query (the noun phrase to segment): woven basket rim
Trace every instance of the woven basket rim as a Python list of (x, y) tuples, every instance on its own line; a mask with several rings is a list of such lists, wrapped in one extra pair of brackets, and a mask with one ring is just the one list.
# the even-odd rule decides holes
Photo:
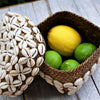
[[(86, 22), (90, 24), (99, 30), (100, 30), (100, 27), (89, 21), (83, 17), (72, 12), (68, 11), (61, 11), (57, 12), (53, 14), (48, 17), (43, 21), (37, 25), (37, 27), (41, 24), (48, 20), (54, 16), (58, 15), (56, 14), (68, 13), (77, 17), (80, 18)], [(87, 58), (89, 59), (87, 59), (83, 62), (77, 67), (71, 70), (67, 71), (56, 69), (52, 67), (46, 63), (44, 61), (44, 65), (48, 66), (50, 69), (55, 71), (56, 72), (64, 73), (69, 72), (69, 73), (75, 71), (80, 67), (86, 63), (90, 58), (91, 60), (91, 58), (95, 53), (96, 55), (96, 53), (100, 48), (100, 44), (99, 46), (93, 53), (90, 57)], [(45, 43), (46, 43), (46, 42), (45, 41)]]
[(80, 67), (86, 63), (92, 56), (94, 54), (100, 49), (100, 45), (99, 48), (96, 49), (93, 54), (89, 57), (87, 58), (89, 59), (87, 59), (82, 63), (80, 65), (73, 69), (68, 71), (66, 70), (67, 71), (56, 69), (52, 67), (46, 63), (45, 62), (43, 63), (51, 69), (58, 72), (62, 73), (75, 71)]
[(46, 18), (41, 22), (37, 25), (35, 26), (39, 27), (38, 26), (46, 21), (52, 17), (58, 14), (64, 13), (68, 13), (72, 15), (76, 16), (89, 23), (94, 26), (94, 27), (99, 29), (100, 31), (100, 27), (96, 25), (87, 19), (81, 16), (69, 11), (59, 11), (57, 12), (53, 14), (52, 14)]

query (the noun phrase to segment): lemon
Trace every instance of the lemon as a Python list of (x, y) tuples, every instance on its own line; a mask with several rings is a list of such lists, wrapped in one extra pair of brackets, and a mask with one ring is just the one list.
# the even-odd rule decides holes
[(61, 55), (66, 56), (72, 56), (73, 53), (75, 49), (81, 42), (81, 37), (77, 31), (71, 27), (63, 25), (59, 25), (57, 26), (56, 26), (50, 29), (50, 32), (49, 30), (47, 38), (48, 40), (48, 44), (50, 47), (52, 49), (60, 53)]
[(78, 65), (79, 67), (79, 63), (75, 60), (71, 59), (67, 60), (65, 60), (62, 64), (60, 69), (63, 70), (67, 71), (66, 70), (68, 71), (73, 69), (77, 67)]
[(89, 57), (91, 56), (94, 51), (95, 51), (97, 47), (94, 45), (90, 43), (83, 43), (81, 44), (76, 48), (75, 53), (75, 57), (79, 62), (83, 62), (84, 61)]
[(56, 69), (58, 69), (62, 63), (62, 59), (60, 55), (60, 54), (55, 51), (51, 50), (50, 50), (46, 52), (45, 61), (47, 64)]

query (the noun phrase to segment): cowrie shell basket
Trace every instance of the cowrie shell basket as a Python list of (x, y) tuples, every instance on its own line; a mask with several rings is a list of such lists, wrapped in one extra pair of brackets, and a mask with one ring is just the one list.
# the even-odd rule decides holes
[[(88, 80), (89, 76), (93, 73), (97, 66), (97, 65), (100, 61), (100, 28), (83, 18), (77, 15), (70, 12), (65, 11), (61, 12), (58, 12), (53, 15), (52, 15), (44, 21), (38, 25), (39, 28), (47, 44), (47, 34), (50, 29), (54, 26), (59, 25), (67, 25), (72, 27), (78, 31), (82, 37), (83, 42), (89, 42), (94, 44), (98, 47), (96, 51), (85, 61), (76, 68), (72, 70), (68, 71), (63, 71), (55, 69), (49, 66), (48, 64), (44, 63), (39, 73), (42, 78), (46, 80), (46, 82), (56, 87), (57, 90), (61, 93), (68, 93), (66, 94), (70, 95), (74, 94), (77, 90), (79, 90), (82, 85)], [(50, 49), (48, 45), (47, 46), (47, 50), (49, 50)], [(68, 59), (64, 57), (63, 57), (64, 60)]]
[(23, 93), (33, 81), (35, 76), (37, 75), (39, 71), (39, 67), (43, 64), (44, 60), (44, 56), (46, 48), (44, 40), (39, 30), (30, 19), (25, 16), (21, 16), (21, 15), (16, 13), (8, 12), (9, 13), (5, 13), (2, 18), (0, 24), (0, 95), (8, 95), (13, 97), (19, 95)]

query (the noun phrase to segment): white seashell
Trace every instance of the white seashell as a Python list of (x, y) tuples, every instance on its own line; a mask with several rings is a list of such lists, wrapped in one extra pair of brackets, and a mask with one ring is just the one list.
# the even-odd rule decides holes
[(24, 73), (22, 74), (27, 74), (31, 73), (32, 69), (27, 67), (25, 68), (24, 68), (22, 72)]
[(27, 34), (31, 34), (31, 32), (32, 32), (30, 28), (26, 27), (23, 27), (22, 29), (22, 33), (23, 32)]
[(8, 84), (12, 84), (13, 80), (13, 77), (9, 74), (8, 73), (5, 77), (5, 81), (6, 80)]
[(43, 42), (43, 39), (41, 34), (36, 34), (36, 38), (39, 42)]
[(27, 45), (26, 41), (21, 41), (18, 45), (20, 49), (26, 48), (27, 46)]
[(23, 16), (26, 20), (30, 20), (28, 17), (24, 16)]
[(72, 95), (75, 94), (76, 91), (74, 90), (72, 90), (68, 92), (68, 95)]
[(6, 50), (10, 50), (11, 45), (9, 41), (6, 45)]
[(32, 39), (30, 40), (33, 40), (33, 35), (27, 34), (24, 36), (24, 39), (28, 40)]
[(23, 65), (17, 63), (15, 66), (15, 68), (18, 72), (22, 72), (23, 70)]
[(88, 71), (84, 74), (83, 81), (86, 82), (87, 81), (90, 75), (90, 71)]
[(18, 55), (19, 51), (19, 50), (18, 46), (15, 46), (13, 52), (14, 50), (14, 54), (17, 55)]
[(20, 30), (20, 27), (19, 22), (18, 24), (15, 20), (12, 24), (16, 26), (18, 30), (19, 28)]
[(15, 25), (11, 24), (11, 28), (13, 29), (17, 29), (18, 27)]
[(31, 49), (29, 55), (31, 56), (29, 57), (35, 58), (37, 56), (38, 52), (39, 51), (35, 48)]
[(96, 70), (97, 66), (96, 62), (91, 68), (91, 74)]
[(78, 91), (82, 86), (83, 85), (79, 85), (78, 87), (77, 85), (77, 90), (75, 91)]
[(62, 89), (57, 89), (60, 93), (64, 94), (64, 90)]
[(14, 55), (11, 57), (11, 61), (10, 61), (13, 66), (18, 60), (18, 57)]
[(9, 87), (8, 86), (7, 82), (1, 82), (0, 85), (1, 89), (5, 89)]
[(73, 83), (65, 83), (63, 84), (64, 88), (66, 88), (73, 87)]
[(54, 85), (57, 89), (57, 90), (61, 89), (59, 90), (63, 89), (63, 84), (60, 82), (56, 80), (54, 80)]
[(21, 57), (18, 62), (20, 64), (26, 64), (27, 62), (27, 58), (25, 57)]
[(18, 78), (20, 81), (24, 81), (26, 78), (27, 77), (23, 74), (19, 74), (18, 77)]
[(6, 30), (9, 31), (11, 30), (11, 27), (9, 22), (7, 25), (6, 23)]
[(21, 86), (21, 91), (25, 91), (28, 87), (29, 86), (25, 84)]
[(0, 30), (1, 30), (3, 26), (3, 22), (1, 20), (0, 22)]
[[(7, 65), (6, 64), (4, 61), (0, 63), (1, 66), (3, 66)], [(0, 70), (2, 69), (1, 67)], [(3, 67), (3, 68), (4, 68), (5, 67)]]
[(14, 94), (17, 96), (18, 95), (20, 95), (24, 92), (22, 91), (18, 91)]
[(16, 90), (16, 88), (12, 85), (8, 87), (8, 91), (11, 92), (15, 92)]
[(42, 73), (40, 70), (39, 75), (44, 79), (45, 76), (43, 72)]
[(29, 20), (28, 23), (29, 25), (34, 26), (35, 24), (33, 22)]
[(98, 63), (100, 63), (100, 56), (98, 59)]
[(3, 39), (6, 39), (8, 34), (9, 33), (5, 32), (3, 34)]
[(40, 44), (39, 43), (38, 48), (40, 55), (44, 55), (45, 51), (45, 47), (44, 44)]
[(4, 26), (2, 26), (1, 30), (0, 28), (0, 33), (2, 33), (6, 32), (6, 27)]
[(3, 57), (4, 56), (0, 55), (0, 64), (3, 60)]
[(34, 79), (33, 77), (28, 77), (26, 80), (26, 84), (28, 85), (32, 83)]
[(10, 95), (12, 93), (8, 91), (6, 91), (2, 93), (3, 96)]
[(38, 57), (40, 58), (37, 58), (36, 62), (36, 66), (39, 67), (43, 64), (44, 60), (44, 58), (42, 57)]
[(32, 29), (34, 33), (40, 33), (39, 29), (37, 27), (33, 27)]
[(7, 54), (11, 57), (13, 54), (14, 56), (13, 50), (8, 50)]
[(14, 35), (18, 36), (19, 35), (21, 34), (21, 29), (20, 28), (16, 28), (14, 31)]
[(2, 20), (5, 25), (7, 24), (9, 19), (7, 18), (9, 17), (4, 14), (2, 17)]
[(13, 39), (14, 34), (13, 31), (11, 31), (8, 33), (8, 37), (9, 39)]
[(28, 57), (29, 55), (29, 50), (27, 49), (22, 49), (22, 52), (23, 56)]
[(45, 74), (44, 80), (45, 78), (46, 82), (52, 85), (54, 85), (53, 82), (53, 80), (50, 76), (46, 75)]
[(25, 27), (24, 24), (25, 26), (25, 21), (23, 21), (20, 23), (20, 27)]
[(11, 76), (16, 76), (20, 73), (16, 70), (12, 70), (9, 72)]
[(32, 76), (36, 76), (39, 72), (39, 68), (34, 68), (32, 71)]
[(15, 80), (13, 83), (14, 86), (17, 87), (22, 85), (22, 81), (18, 80)]
[[(13, 25), (16, 23), (17, 19), (18, 18), (14, 16), (10, 18), (10, 24)], [(16, 25), (15, 24), (15, 26), (16, 26)]]
[(18, 41), (22, 41), (23, 40), (23, 36), (19, 35), (17, 35), (16, 37), (15, 35), (15, 40)]
[(32, 47), (33, 48), (37, 46), (36, 42), (32, 40), (27, 40), (26, 42), (28, 46)]
[(15, 45), (17, 44), (15, 39), (12, 39), (11, 42), (11, 46), (13, 47), (17, 46)]
[(27, 66), (29, 67), (33, 67), (35, 64), (35, 60), (33, 59), (28, 59), (27, 62)]
[(12, 69), (12, 67), (11, 63), (7, 63), (5, 67), (6, 71), (11, 71)]
[(25, 18), (23, 16), (19, 16), (18, 18), (17, 16), (18, 21), (23, 22), (25, 22)]
[(4, 78), (6, 75), (6, 70), (4, 70), (0, 69), (0, 79), (4, 79)]
[[(69, 91), (73, 90), (77, 91), (78, 88), (75, 86), (70, 87), (68, 89)], [(80, 86), (79, 84), (78, 86)]]
[(80, 78), (78, 79), (73, 83), (77, 86), (78, 85), (82, 85), (83, 83), (83, 78)]
[(7, 15), (12, 16), (14, 16), (16, 14), (12, 12), (7, 12)]

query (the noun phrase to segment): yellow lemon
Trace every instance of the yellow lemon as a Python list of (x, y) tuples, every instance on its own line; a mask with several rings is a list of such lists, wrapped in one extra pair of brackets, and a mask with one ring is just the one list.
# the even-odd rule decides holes
[(75, 49), (81, 42), (81, 37), (79, 33), (74, 29), (71, 27), (63, 25), (60, 25), (56, 26), (50, 29), (50, 32), (49, 30), (47, 38), (48, 40), (48, 44), (50, 47), (52, 49), (60, 53), (61, 55), (66, 56), (72, 56), (73, 53)]

